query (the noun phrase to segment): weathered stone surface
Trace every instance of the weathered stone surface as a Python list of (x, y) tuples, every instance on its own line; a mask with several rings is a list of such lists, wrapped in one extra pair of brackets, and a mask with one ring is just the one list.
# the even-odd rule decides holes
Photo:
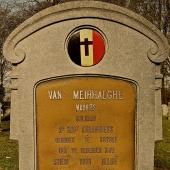
[(162, 104), (162, 112), (164, 116), (168, 116), (168, 106), (166, 104)]
[[(4, 56), (14, 64), (12, 77), (12, 94), (11, 127), (11, 138), (19, 141), (20, 151), (20, 170), (36, 170), (36, 136), (35, 85), (40, 81), (68, 75), (72, 76), (77, 75), (107, 75), (122, 79), (128, 80), (137, 85), (135, 121), (135, 170), (153, 170), (154, 148), (154, 141), (162, 139), (161, 104), (160, 100), (161, 78), (159, 65), (169, 54), (169, 49), (168, 42), (158, 29), (142, 17), (126, 9), (106, 3), (89, 1), (82, 1), (80, 2), (72, 2), (48, 8), (30, 18), (17, 28), (8, 38), (4, 46)], [(67, 39), (74, 30), (81, 27), (89, 28), (93, 28), (102, 33), (106, 43), (106, 50), (105, 55), (101, 62), (94, 66), (90, 67), (80, 67), (71, 61), (67, 52)]]

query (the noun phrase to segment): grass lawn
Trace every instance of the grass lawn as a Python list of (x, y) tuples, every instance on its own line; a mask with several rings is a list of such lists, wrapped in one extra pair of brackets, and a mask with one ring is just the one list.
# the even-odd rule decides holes
[[(0, 132), (0, 170), (18, 170), (18, 145), (16, 141), (9, 140), (9, 122), (7, 122), (2, 124), (3, 128), (7, 130)], [(155, 148), (155, 170), (170, 170), (170, 120), (168, 120), (165, 118), (163, 118), (163, 128), (164, 128), (163, 132), (164, 140), (160, 142), (157, 142)]]
[(164, 116), (163, 121), (163, 136), (164, 140), (156, 143), (155, 150), (155, 167), (162, 168), (164, 168), (159, 170), (170, 170), (170, 120), (167, 120)]
[(16, 141), (10, 140), (9, 139), (9, 122), (3, 122), (2, 125), (3, 129), (5, 129), (4, 131), (0, 132), (0, 170), (16, 170), (20, 169), (18, 167), (18, 145)]

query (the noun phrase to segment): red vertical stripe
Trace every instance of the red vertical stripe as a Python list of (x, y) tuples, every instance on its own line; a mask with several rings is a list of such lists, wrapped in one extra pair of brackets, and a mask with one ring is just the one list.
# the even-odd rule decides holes
[(94, 65), (100, 62), (104, 55), (105, 51), (105, 46), (103, 38), (100, 36), (100, 34), (95, 31), (93, 31), (93, 59)]

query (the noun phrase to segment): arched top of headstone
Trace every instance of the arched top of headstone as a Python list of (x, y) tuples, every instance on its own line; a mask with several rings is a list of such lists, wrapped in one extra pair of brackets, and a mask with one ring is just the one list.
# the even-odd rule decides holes
[(76, 1), (72, 2), (69, 2), (59, 5), (54, 6), (46, 9), (36, 14), (32, 17), (23, 23), (16, 29), (10, 35), (5, 43), (3, 51), (6, 58), (14, 64), (20, 63), (25, 59), (26, 55), (24, 51), (20, 48), (17, 48), (17, 45), (23, 40), (34, 33), (50, 25), (58, 23), (63, 21), (72, 20), (83, 18), (94, 18), (106, 20), (118, 23), (137, 31), (147, 37), (155, 43), (156, 48), (148, 49), (148, 58), (154, 63), (159, 63), (165, 60), (169, 55), (170, 50), (167, 39), (163, 36), (161, 32), (152, 24), (141, 16), (140, 16), (133, 12), (124, 8), (108, 3), (96, 1)]

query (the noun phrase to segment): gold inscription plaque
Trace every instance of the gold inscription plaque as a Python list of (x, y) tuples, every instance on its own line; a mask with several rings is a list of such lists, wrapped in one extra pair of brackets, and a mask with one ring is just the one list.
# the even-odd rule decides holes
[(42, 82), (37, 85), (35, 92), (36, 139), (36, 162), (38, 170), (134, 170), (135, 150), (135, 120), (136, 98), (136, 86), (130, 82), (112, 77), (106, 76), (74, 76), (72, 77), (65, 77), (53, 79)]

